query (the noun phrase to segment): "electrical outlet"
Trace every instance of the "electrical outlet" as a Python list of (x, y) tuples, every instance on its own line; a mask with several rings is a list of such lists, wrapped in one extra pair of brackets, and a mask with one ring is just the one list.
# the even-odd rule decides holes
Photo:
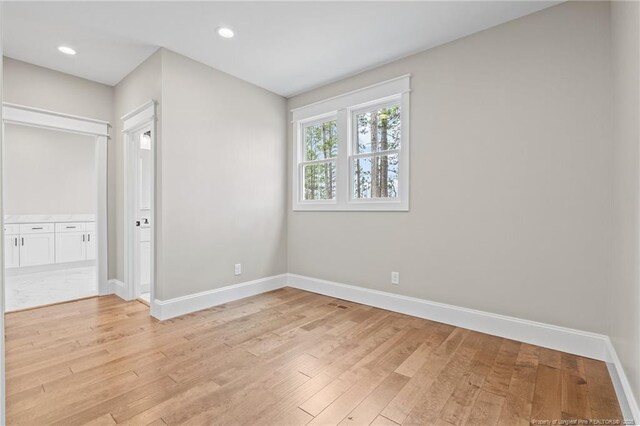
[(399, 285), (399, 272), (392, 272), (391, 275), (391, 284), (395, 285)]
[(240, 264), (235, 264), (234, 271), (235, 275), (241, 275), (241, 264), (239, 263)]

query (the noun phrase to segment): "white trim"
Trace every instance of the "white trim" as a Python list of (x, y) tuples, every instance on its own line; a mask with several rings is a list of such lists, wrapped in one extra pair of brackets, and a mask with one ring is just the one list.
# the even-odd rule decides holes
[(401, 76), (351, 91), (346, 93), (322, 100), (297, 108), (291, 109), (292, 117), (292, 123), (318, 116), (342, 109), (360, 105), (376, 100), (399, 94), (410, 92), (410, 74), (406, 74)]
[[(292, 206), (293, 211), (409, 211), (410, 181), (410, 74), (402, 76), (302, 107), (291, 110), (292, 120)], [(354, 154), (352, 147), (355, 139), (353, 125), (355, 114), (366, 108), (393, 104), (400, 104), (401, 114), (401, 146), (397, 151), (399, 160), (398, 175), (399, 192), (397, 198), (353, 199), (353, 175), (352, 171)], [(304, 200), (303, 165), (309, 163), (303, 159), (303, 126), (337, 119), (338, 143), (338, 156), (330, 160), (336, 164), (336, 189), (335, 198), (330, 200)], [(366, 157), (371, 154), (361, 154)]]
[(157, 103), (154, 99), (123, 116), (124, 154), (124, 162), (125, 166), (124, 179), (124, 268), (126, 295), (125, 300), (132, 300), (137, 298), (140, 292), (136, 287), (136, 275), (134, 266), (136, 261), (136, 252), (130, 248), (136, 244), (136, 227), (134, 223), (138, 215), (136, 211), (136, 191), (130, 188), (137, 188), (137, 156), (133, 152), (133, 141), (131, 137), (134, 133), (148, 127), (151, 132), (151, 197), (150, 201), (151, 243), (151, 275), (150, 298), (150, 314), (159, 319), (157, 315), (158, 309), (155, 305), (156, 283), (156, 239), (157, 233), (155, 195), (157, 138), (156, 119), (156, 109)]
[(123, 124), (122, 132), (125, 133), (130, 131), (155, 119), (156, 115), (156, 106), (157, 104), (155, 100), (151, 100), (121, 117)]
[(108, 263), (107, 206), (107, 147), (110, 123), (104, 121), (15, 104), (2, 103), (2, 125), (4, 133), (4, 125), (8, 123), (13, 124), (88, 135), (95, 137), (95, 154), (96, 176), (96, 235), (97, 239), (96, 254), (97, 265), (96, 274), (99, 295), (109, 294), (109, 286), (107, 276)]
[[(160, 320), (164, 320), (187, 314), (222, 304), (285, 287), (290, 287), (426, 319), (539, 346), (600, 360), (608, 363), (608, 368), (614, 368), (616, 373), (611, 375), (624, 416), (633, 415), (634, 419), (640, 419), (640, 412), (630, 384), (609, 337), (605, 335), (598, 334), (456, 306), (319, 279), (288, 273), (232, 285), (162, 301), (155, 299), (151, 304), (152, 315)], [(124, 284), (116, 280), (109, 280), (114, 292), (124, 298), (118, 292), (126, 293)]]
[[(610, 369), (610, 373), (623, 414), (626, 420), (632, 420), (627, 417), (633, 416), (634, 424), (640, 424), (640, 409), (636, 400), (633, 389), (630, 383), (620, 360), (610, 338), (606, 336), (607, 355), (607, 359)], [(611, 372), (612, 368), (615, 371)]]
[(605, 361), (609, 361), (609, 352), (607, 348), (607, 336), (598, 334), (501, 315), (385, 292), (293, 274), (288, 274), (289, 286), (300, 289), (409, 315), (515, 340), (561, 351)]
[[(5, 354), (5, 285), (4, 248), (4, 223), (0, 223), (0, 320), (0, 425), (6, 425), (6, 390), (5, 363), (6, 359)], [(0, 128), (0, 222), (3, 222), (4, 217), (3, 194), (3, 179), (2, 166), (4, 159), (4, 124)], [(4, 96), (3, 83), (3, 50), (2, 46), (3, 42), (2, 31), (2, 23), (4, 16), (2, 5), (0, 3), (0, 99)], [(0, 123), (3, 123), (3, 112), (0, 108)]]
[(109, 287), (109, 294), (114, 294), (123, 299), (124, 300), (130, 300), (128, 299), (127, 298), (127, 290), (126, 286), (122, 281), (115, 279), (111, 279), (108, 281)]
[(155, 317), (161, 320), (165, 320), (240, 299), (274, 290), (287, 286), (287, 274), (273, 276), (214, 289), (198, 293), (166, 300), (154, 300), (157, 310)]
[(63, 131), (98, 136), (109, 136), (109, 123), (99, 120), (55, 112), (47, 110), (3, 102), (2, 115), (4, 123), (18, 124)]
[(107, 150), (108, 138), (105, 136), (97, 136), (95, 148), (96, 174), (96, 181), (98, 189), (97, 194), (96, 209), (96, 235), (97, 239), (96, 243), (97, 275), (98, 291), (99, 295), (109, 294), (108, 283), (108, 205), (107, 197), (108, 189), (107, 169), (108, 165)]

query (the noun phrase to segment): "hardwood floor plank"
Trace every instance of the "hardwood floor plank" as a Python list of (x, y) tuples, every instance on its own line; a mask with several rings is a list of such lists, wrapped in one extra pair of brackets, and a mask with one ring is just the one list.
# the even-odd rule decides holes
[(500, 416), (505, 397), (497, 395), (493, 393), (481, 389), (465, 424), (470, 425), (484, 425), (488, 426), (497, 424)]
[(620, 407), (616, 397), (612, 382), (605, 364), (601, 362), (586, 358), (582, 359), (584, 365), (589, 399), (589, 404), (592, 411), (592, 415), (594, 419), (615, 420), (621, 421), (623, 418)]
[(370, 425), (373, 426), (395, 426), (399, 424), (381, 415), (378, 415)]
[(508, 391), (515, 365), (520, 349), (520, 343), (508, 339), (504, 339), (497, 355), (492, 369), (488, 375), (483, 386), (484, 390), (499, 396), (506, 396)]
[(299, 290), (284, 288), (160, 322), (150, 317), (147, 307), (137, 302), (126, 302), (112, 295), (6, 314), (7, 418), (8, 425), (131, 425), (202, 424), (265, 425), (341, 424), (391, 426), (402, 424), (465, 425), (527, 425), (532, 416), (555, 416), (566, 421), (578, 418), (620, 419), (621, 414), (605, 363)]
[(343, 425), (364, 425), (372, 423), (383, 409), (408, 381), (410, 377), (393, 372), (385, 378), (383, 382), (354, 409), (347, 416), (340, 424)]
[(532, 402), (534, 395), (538, 365), (538, 353), (537, 348), (526, 344), (521, 344), (515, 366), (498, 424), (508, 426), (530, 425)]
[(566, 420), (571, 419), (591, 419), (592, 417), (588, 394), (587, 383), (585, 379), (575, 375), (568, 371), (562, 370), (561, 375), (562, 398), (561, 401), (561, 417)]
[(562, 403), (562, 379), (561, 370), (543, 365), (539, 365), (537, 372), (534, 395), (531, 414), (532, 419), (539, 420), (557, 420), (562, 418), (561, 401)]
[(475, 355), (479, 348), (481, 342), (480, 335), (476, 333), (470, 333), (461, 344), (459, 350), (454, 353), (450, 360), (438, 375), (435, 380), (422, 396), (416, 405), (402, 423), (409, 425), (420, 425), (436, 423), (442, 410), (449, 399), (453, 394), (457, 388), (460, 382), (466, 380), (471, 373), (468, 370)]

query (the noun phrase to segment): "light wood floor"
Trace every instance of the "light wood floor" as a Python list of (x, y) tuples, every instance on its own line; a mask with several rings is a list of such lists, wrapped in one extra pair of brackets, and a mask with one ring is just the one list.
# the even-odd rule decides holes
[(310, 293), (287, 288), (163, 322), (150, 318), (147, 307), (139, 302), (125, 302), (112, 295), (6, 315), (7, 376), (7, 419), (9, 424), (40, 425), (184, 424), (261, 425), (394, 425), (398, 424), (435, 425), (483, 424), (528, 425), (531, 419), (569, 419), (576, 418), (621, 419), (621, 414), (605, 363)]

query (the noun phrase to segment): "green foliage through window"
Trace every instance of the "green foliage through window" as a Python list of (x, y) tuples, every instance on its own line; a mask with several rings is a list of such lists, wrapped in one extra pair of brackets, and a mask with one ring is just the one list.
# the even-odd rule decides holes
[(370, 154), (372, 155), (355, 159), (353, 180), (354, 186), (354, 198), (393, 198), (398, 197), (398, 153), (389, 152), (400, 148), (401, 134), (401, 118), (400, 109), (398, 105), (375, 109), (356, 115), (357, 135), (357, 154)]
[(304, 149), (304, 162), (323, 161), (323, 162), (304, 165), (304, 200), (329, 200), (335, 198), (336, 172), (336, 165), (335, 161), (324, 161), (336, 158), (338, 145), (337, 134), (337, 124), (336, 119), (303, 127)]

